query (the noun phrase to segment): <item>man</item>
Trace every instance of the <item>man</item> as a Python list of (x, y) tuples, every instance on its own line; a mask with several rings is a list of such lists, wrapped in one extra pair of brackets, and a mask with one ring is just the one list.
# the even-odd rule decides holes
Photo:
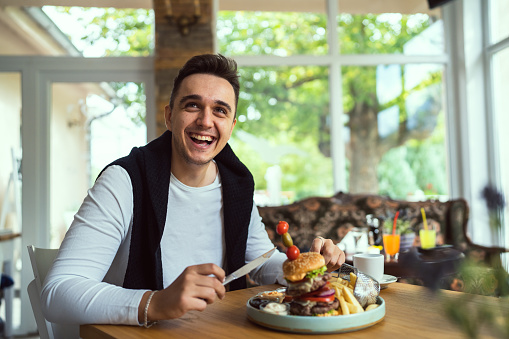
[[(202, 310), (217, 299), (225, 297), (225, 287), (222, 283), (227, 272), (231, 272), (271, 249), (272, 245), (253, 201), (254, 183), (251, 174), (235, 155), (227, 143), (235, 126), (239, 87), (236, 62), (220, 55), (201, 55), (190, 59), (176, 77), (169, 105), (165, 107), (165, 120), (168, 131), (144, 147), (134, 148), (130, 155), (113, 162), (102, 172), (83, 203), (62, 243), (58, 256), (48, 275), (42, 292), (43, 310), (48, 320), (53, 322), (142, 324), (148, 326), (151, 321), (176, 318), (191, 310)], [(263, 265), (251, 272), (253, 279), (260, 284), (284, 283), (282, 276), (282, 263), (287, 257), (278, 251)], [(344, 253), (329, 240), (316, 238), (310, 250), (322, 252), (330, 270), (337, 269), (344, 261)], [(246, 287), (244, 278), (230, 282), (230, 289)]]

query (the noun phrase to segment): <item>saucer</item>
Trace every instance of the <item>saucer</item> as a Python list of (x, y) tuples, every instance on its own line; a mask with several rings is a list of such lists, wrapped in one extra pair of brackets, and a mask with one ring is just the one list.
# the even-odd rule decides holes
[(397, 281), (397, 277), (390, 275), (384, 274), (382, 279), (383, 280), (379, 281), (380, 287), (380, 289), (384, 289), (388, 287), (388, 285)]

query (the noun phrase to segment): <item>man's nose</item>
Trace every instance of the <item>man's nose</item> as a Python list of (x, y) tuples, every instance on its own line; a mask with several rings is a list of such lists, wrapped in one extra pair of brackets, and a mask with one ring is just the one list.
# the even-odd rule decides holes
[(213, 126), (213, 116), (212, 109), (211, 109), (208, 107), (204, 107), (200, 112), (197, 119), (197, 122), (199, 125), (208, 127)]

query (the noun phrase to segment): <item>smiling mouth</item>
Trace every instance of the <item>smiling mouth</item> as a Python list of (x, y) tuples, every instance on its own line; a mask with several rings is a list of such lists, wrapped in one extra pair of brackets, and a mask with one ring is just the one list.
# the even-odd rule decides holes
[(210, 136), (206, 136), (193, 133), (188, 134), (193, 141), (194, 142), (201, 145), (205, 145), (205, 144), (209, 145), (213, 143), (215, 139), (215, 137)]

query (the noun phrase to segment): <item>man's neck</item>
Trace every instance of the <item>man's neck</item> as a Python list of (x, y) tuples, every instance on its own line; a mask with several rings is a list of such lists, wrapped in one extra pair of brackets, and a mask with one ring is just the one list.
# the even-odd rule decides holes
[(211, 161), (207, 164), (203, 165), (193, 165), (187, 164), (184, 166), (178, 161), (172, 158), (171, 170), (172, 174), (181, 182), (186, 185), (192, 187), (201, 187), (209, 185), (213, 183), (217, 175), (217, 167), (215, 162)]

